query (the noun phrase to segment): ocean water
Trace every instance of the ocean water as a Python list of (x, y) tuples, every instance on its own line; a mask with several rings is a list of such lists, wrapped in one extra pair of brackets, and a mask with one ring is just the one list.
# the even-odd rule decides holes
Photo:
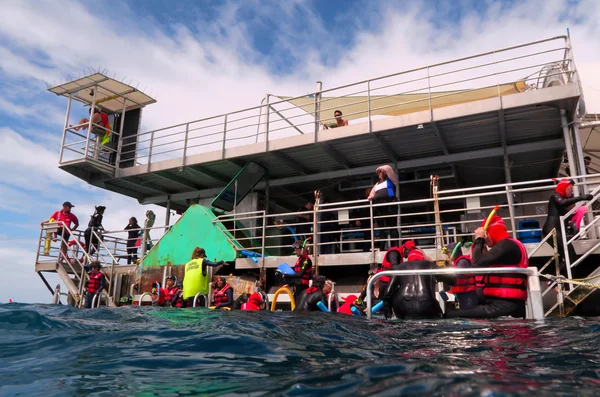
[(600, 320), (593, 318), (548, 319), (543, 322), (512, 320), (493, 320), (371, 321), (324, 313), (294, 314), (287, 312), (223, 312), (204, 309), (169, 309), (138, 307), (85, 310), (50, 305), (0, 304), (0, 396), (215, 396), (220, 395), (243, 396), (281, 395), (286, 396), (391, 396), (414, 395), (443, 396), (476, 396), (551, 395), (600, 396)]

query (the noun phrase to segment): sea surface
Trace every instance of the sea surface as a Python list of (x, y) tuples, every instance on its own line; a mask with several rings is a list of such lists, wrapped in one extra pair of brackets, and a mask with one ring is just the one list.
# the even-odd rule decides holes
[(387, 322), (320, 313), (303, 314), (258, 312), (223, 312), (204, 309), (170, 309), (139, 307), (85, 310), (56, 305), (0, 304), (0, 396), (216, 396), (220, 395), (241, 396), (281, 395), (286, 396), (391, 396), (416, 395), (439, 396), (502, 396), (527, 395), (600, 396), (600, 320), (595, 318), (548, 319), (542, 322), (515, 320), (444, 320)]

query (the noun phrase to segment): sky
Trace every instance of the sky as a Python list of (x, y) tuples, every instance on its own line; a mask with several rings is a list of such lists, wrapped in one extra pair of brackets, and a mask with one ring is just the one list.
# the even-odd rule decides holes
[[(600, 111), (600, 3), (596, 0), (567, 1), (549, 0), (515, 1), (471, 0), (434, 1), (312, 0), (172, 1), (146, 0), (77, 2), (59, 1), (0, 0), (0, 163), (0, 261), (3, 272), (0, 281), (0, 301), (50, 302), (51, 296), (33, 270), (40, 222), (47, 219), (66, 200), (73, 202), (81, 224), (85, 226), (96, 204), (107, 206), (104, 224), (108, 230), (122, 230), (131, 215), (143, 220), (146, 209), (156, 209), (158, 225), (164, 222), (164, 210), (140, 205), (135, 200), (88, 185), (57, 167), (67, 100), (47, 92), (47, 85), (65, 82), (89, 69), (107, 69), (109, 74), (126, 79), (159, 101), (144, 110), (142, 130), (150, 130), (257, 105), (267, 93), (296, 96), (314, 91), (317, 79), (327, 88), (486, 51), (560, 35), (570, 28), (576, 64), (582, 81), (588, 113)], [(80, 104), (73, 107), (71, 123), (88, 113)], [(59, 279), (49, 278), (53, 286)]]

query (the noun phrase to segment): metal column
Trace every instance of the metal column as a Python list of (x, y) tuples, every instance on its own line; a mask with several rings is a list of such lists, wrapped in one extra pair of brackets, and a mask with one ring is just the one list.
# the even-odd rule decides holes
[[(563, 134), (564, 138), (567, 155), (569, 167), (572, 173), (577, 171), (577, 169), (573, 154), (573, 147), (570, 134), (569, 124), (567, 118), (565, 109), (560, 109), (561, 117), (561, 122), (563, 130)], [(576, 196), (580, 195), (579, 188), (576, 184), (574, 187), (574, 193)]]
[(171, 206), (171, 200), (169, 195), (167, 201), (166, 205), (166, 209), (165, 226), (165, 232), (167, 232), (169, 228), (170, 224)]
[(123, 136), (124, 124), (126, 109), (126, 105), (127, 99), (123, 98), (123, 106), (122, 110), (120, 123), (119, 130), (118, 145), (116, 151), (115, 169), (115, 173), (118, 177), (118, 171), (120, 167), (120, 163), (121, 153), (123, 145)]
[(315, 132), (314, 141), (316, 142), (318, 141), (318, 137), (317, 137), (321, 122), (320, 107), (320, 102), (322, 87), (322, 83), (321, 81), (317, 81), (317, 88), (314, 96), (315, 106), (315, 115), (314, 113), (315, 121), (315, 127), (314, 134)]
[[(509, 212), (511, 224), (512, 236), (515, 240), (517, 237), (517, 230), (515, 218), (514, 203), (513, 195), (512, 190), (512, 186), (506, 186), (506, 193)], [(508, 157), (508, 154), (506, 154), (506, 148), (505, 150), (504, 158), (505, 178), (505, 182), (510, 185), (512, 181), (510, 170), (510, 165)]]
[(59, 159), (59, 164), (62, 163), (63, 154), (66, 137), (66, 136), (70, 114), (71, 105), (72, 101), (72, 94), (69, 94), (69, 97), (67, 107), (65, 122), (64, 126), (62, 139), (61, 144)]

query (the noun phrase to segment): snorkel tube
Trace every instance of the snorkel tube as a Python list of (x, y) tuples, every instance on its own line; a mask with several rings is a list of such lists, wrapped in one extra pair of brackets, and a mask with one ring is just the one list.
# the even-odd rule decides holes
[(487, 232), (488, 229), (492, 218), (496, 213), (500, 207), (499, 205), (496, 205), (493, 209), (488, 216), (484, 225), (483, 229)]
[(451, 255), (450, 256), (450, 260), (452, 260), (454, 258), (457, 251), (462, 244), (462, 241), (461, 241), (459, 242), (458, 242), (452, 251)]

